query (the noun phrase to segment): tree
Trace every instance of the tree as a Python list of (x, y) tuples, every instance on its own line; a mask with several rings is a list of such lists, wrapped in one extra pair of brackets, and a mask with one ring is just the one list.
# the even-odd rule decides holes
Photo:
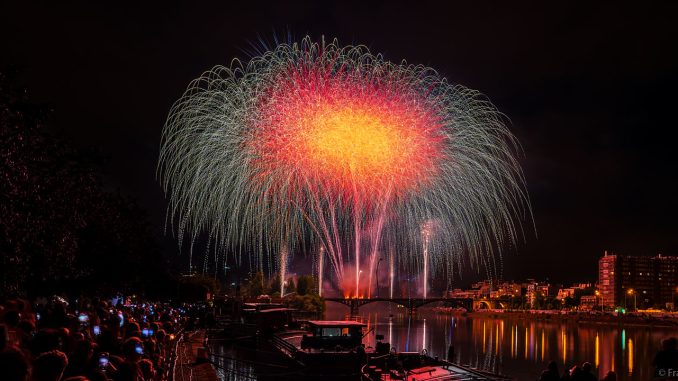
[(299, 310), (304, 311), (311, 312), (320, 313), (324, 312), (325, 308), (325, 304), (323, 299), (317, 295), (296, 295), (290, 302), (290, 306)]
[(510, 302), (512, 310), (513, 309), (525, 309), (527, 304), (527, 297), (524, 295), (518, 295), (511, 297), (511, 302)]
[(297, 294), (300, 295), (315, 294), (317, 293), (314, 287), (315, 281), (315, 277), (308, 275), (303, 275), (298, 277), (297, 282)]
[(178, 291), (179, 299), (183, 301), (204, 301), (206, 297), (207, 293), (215, 294), (219, 289), (219, 283), (213, 278), (200, 275), (192, 275), (190, 276), (185, 276), (180, 279), (178, 285)]
[(0, 73), (0, 214), (0, 254), (2, 261), (0, 268), (0, 285), (5, 292), (30, 294), (57, 292), (99, 292), (103, 290), (132, 290), (136, 292), (147, 290), (163, 294), (174, 288), (168, 286), (171, 279), (164, 260), (152, 235), (144, 214), (136, 204), (116, 193), (104, 191), (94, 164), (102, 160), (95, 155), (75, 149), (49, 131), (51, 111), (46, 107), (30, 103), (26, 92), (12, 87), (6, 75)]
[(279, 297), (280, 296), (281, 286), (280, 276), (277, 272), (275, 276), (268, 282), (268, 286), (265, 290), (265, 293), (269, 295), (274, 295), (272, 294), (277, 293)]
[(3, 148), (0, 154), (0, 250), (3, 258), (3, 288), (11, 292), (21, 291), (29, 279), (38, 281), (80, 276), (80, 272), (72, 266), (78, 249), (77, 230), (86, 224), (85, 213), (81, 213), (81, 209), (92, 201), (96, 185), (93, 174), (75, 159), (75, 152), (46, 132), (46, 122), (50, 112), (46, 107), (34, 105), (28, 102), (27, 93), (11, 87), (6, 76), (0, 73), (0, 139)]
[(154, 284), (158, 285), (157, 291), (171, 289), (164, 286), (170, 278), (166, 270), (166, 265), (153, 238), (143, 213), (134, 203), (115, 193), (105, 191), (93, 165), (101, 160), (98, 156), (72, 147), (49, 130), (51, 110), (44, 106), (31, 104), (26, 92), (12, 87), (7, 76), (0, 72), (0, 202), (0, 254), (2, 258), (0, 277), (2, 291), (11, 293), (30, 294), (64, 291), (79, 292), (127, 288), (139, 291)]
[(539, 292), (537, 292), (534, 297), (533, 302), (531, 308), (537, 310), (546, 308), (545, 307), (545, 298), (543, 294)]
[[(285, 294), (294, 293), (296, 292), (296, 288), (294, 280), (291, 276), (287, 281), (285, 285)], [(283, 296), (285, 295), (280, 295)]]
[(548, 310), (556, 310), (560, 309), (561, 303), (556, 298), (552, 296), (549, 296), (545, 298), (544, 304), (544, 308)]
[(575, 298), (568, 296), (563, 299), (563, 306), (568, 309), (576, 307), (580, 304), (579, 303)]
[(265, 292), (264, 287), (264, 277), (262, 272), (256, 272), (246, 285), (244, 291), (246, 296), (253, 297), (257, 297)]

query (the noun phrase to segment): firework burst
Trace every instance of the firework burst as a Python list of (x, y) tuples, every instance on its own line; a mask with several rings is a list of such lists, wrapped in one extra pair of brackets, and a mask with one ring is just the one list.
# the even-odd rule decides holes
[[(499, 268), (497, 249), (514, 241), (520, 229), (515, 219), (529, 211), (521, 170), (515, 157), (517, 144), (498, 111), (477, 91), (451, 84), (430, 68), (386, 61), (362, 46), (316, 43), (307, 37), (300, 43), (280, 45), (245, 64), (235, 60), (230, 67), (216, 66), (192, 82), (171, 110), (162, 136), (159, 174), (170, 203), (168, 214), (175, 224), (180, 242), (207, 232), (215, 247), (233, 249), (254, 248), (247, 253), (261, 262), (273, 255), (297, 248), (322, 249), (339, 285), (349, 278), (344, 266), (354, 263), (353, 284), (347, 295), (370, 295), (375, 258), (388, 246), (397, 247), (397, 262), (411, 268), (422, 266), (422, 247), (426, 249), (426, 263), (435, 269), (458, 268), (467, 258), (471, 265), (483, 265), (491, 274)], [(437, 234), (427, 236), (422, 246), (421, 225), (434, 220)]]

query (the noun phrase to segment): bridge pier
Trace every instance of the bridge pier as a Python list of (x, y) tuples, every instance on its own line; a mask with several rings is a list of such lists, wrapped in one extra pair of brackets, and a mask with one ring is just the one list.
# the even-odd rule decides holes
[(350, 308), (350, 316), (352, 317), (359, 316), (359, 307), (358, 299), (351, 299), (351, 302), (349, 306)]
[(416, 315), (417, 311), (417, 307), (412, 304), (411, 303), (408, 307), (408, 314), (411, 315)]

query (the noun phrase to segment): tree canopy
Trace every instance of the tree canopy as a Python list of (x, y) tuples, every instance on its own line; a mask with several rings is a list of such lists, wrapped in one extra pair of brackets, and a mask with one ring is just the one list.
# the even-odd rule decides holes
[(75, 290), (123, 290), (165, 292), (168, 279), (167, 266), (152, 235), (144, 213), (135, 203), (115, 192), (105, 191), (95, 165), (97, 158), (72, 146), (52, 132), (49, 108), (31, 102), (25, 90), (17, 89), (4, 73), (0, 73), (0, 253), (2, 265), (0, 272), (0, 288), (7, 293), (29, 294)]

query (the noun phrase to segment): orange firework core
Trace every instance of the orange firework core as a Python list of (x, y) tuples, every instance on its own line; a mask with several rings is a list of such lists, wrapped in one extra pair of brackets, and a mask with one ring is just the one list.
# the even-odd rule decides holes
[(307, 80), (280, 94), (278, 89), (266, 96), (260, 108), (261, 114), (251, 145), (265, 173), (275, 172), (286, 185), (290, 183), (288, 176), (294, 176), (292, 183), (316, 186), (332, 193), (343, 194), (361, 194), (360, 198), (377, 196), (385, 192), (401, 193), (425, 183), (435, 171), (435, 165), (440, 154), (440, 128), (436, 118), (408, 93), (359, 88), (348, 82), (331, 82), (322, 86)]
[(382, 181), (392, 176), (396, 176), (413, 160), (413, 156), (417, 154), (417, 145), (421, 143), (413, 132), (401, 127), (408, 122), (399, 115), (372, 109), (359, 105), (346, 105), (336, 109), (324, 104), (313, 112), (303, 116), (298, 122), (303, 133), (298, 136), (299, 150), (306, 158), (309, 165), (314, 172), (327, 175), (347, 181), (354, 181), (360, 184), (375, 181)]

